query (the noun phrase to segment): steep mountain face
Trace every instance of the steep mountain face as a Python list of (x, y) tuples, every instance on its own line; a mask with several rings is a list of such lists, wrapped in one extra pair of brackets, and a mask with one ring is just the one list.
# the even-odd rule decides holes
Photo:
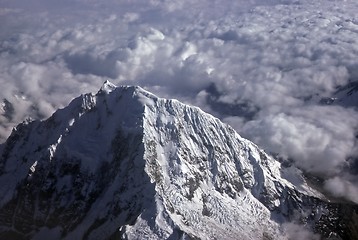
[(335, 237), (343, 239), (353, 239), (357, 230), (357, 206), (352, 204), (328, 203), (320, 193), (308, 186), (298, 170), (294, 168), (282, 169), (279, 163), (251, 142), (241, 137), (229, 126), (197, 108), (185, 105), (175, 100), (161, 99), (138, 87), (117, 87), (107, 81), (97, 94), (85, 94), (73, 100), (66, 108), (59, 110), (45, 121), (24, 122), (16, 127), (7, 141), (0, 148), (0, 239), (288, 239), (289, 235), (282, 226), (288, 221), (295, 219), (310, 226), (325, 237)]

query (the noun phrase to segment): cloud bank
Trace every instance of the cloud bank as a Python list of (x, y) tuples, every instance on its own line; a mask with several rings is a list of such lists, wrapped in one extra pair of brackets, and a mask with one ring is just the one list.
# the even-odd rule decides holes
[(154, 0), (117, 1), (79, 0), (55, 1), (33, 0), (25, 2), (19, 0), (9, 1), (3, 0), (0, 9), (0, 80), (1, 87), (0, 98), (0, 136), (2, 143), (9, 134), (13, 126), (27, 118), (47, 118), (58, 108), (67, 105), (71, 99), (85, 92), (97, 91), (104, 80), (109, 79), (117, 85), (126, 84), (139, 85), (163, 97), (173, 97), (190, 104), (198, 106), (234, 126), (238, 132), (271, 152), (291, 160), (302, 169), (326, 179), (324, 187), (333, 194), (357, 202), (357, 170), (358, 145), (357, 140), (358, 114), (356, 85), (358, 81), (358, 22), (356, 15), (358, 4), (354, 0), (310, 1), (271, 0), (235, 1), (176, 1)]

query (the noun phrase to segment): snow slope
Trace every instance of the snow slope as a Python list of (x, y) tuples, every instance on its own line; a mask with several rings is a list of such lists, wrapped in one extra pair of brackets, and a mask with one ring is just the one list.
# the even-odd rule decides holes
[[(285, 233), (284, 223), (296, 218), (325, 235), (350, 237), (347, 224), (351, 219), (341, 219), (342, 205), (325, 202), (323, 195), (310, 187), (297, 169), (282, 169), (279, 163), (251, 142), (243, 138), (229, 126), (197, 108), (186, 105), (174, 100), (162, 99), (138, 87), (117, 87), (106, 81), (97, 94), (85, 94), (73, 100), (66, 108), (59, 110), (45, 121), (27, 121), (17, 126), (0, 150), (0, 239), (43, 239), (51, 235), (51, 239), (107, 239), (111, 238), (146, 239), (288, 239), (290, 233)], [(339, 227), (329, 227), (338, 223)]]

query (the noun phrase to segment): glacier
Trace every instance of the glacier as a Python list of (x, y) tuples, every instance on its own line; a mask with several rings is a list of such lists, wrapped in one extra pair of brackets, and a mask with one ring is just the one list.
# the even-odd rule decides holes
[(300, 223), (325, 238), (352, 239), (357, 228), (358, 207), (353, 203), (333, 203), (307, 182), (301, 171), (294, 167), (286, 168), (252, 142), (241, 137), (233, 128), (198, 108), (184, 104), (176, 100), (160, 98), (137, 86), (118, 86), (106, 81), (97, 93), (84, 94), (74, 100), (66, 107), (57, 111), (47, 121), (29, 120), (18, 125), (0, 149), (0, 239), (61, 239), (290, 239), (290, 233), (285, 231), (284, 224), (298, 219)]

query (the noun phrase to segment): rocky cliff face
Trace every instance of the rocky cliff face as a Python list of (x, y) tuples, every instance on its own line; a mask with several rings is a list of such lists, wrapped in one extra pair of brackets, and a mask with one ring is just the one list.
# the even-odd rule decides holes
[(175, 100), (161, 99), (138, 87), (117, 87), (107, 81), (97, 94), (85, 94), (73, 100), (66, 108), (59, 110), (51, 117), (44, 121), (24, 122), (16, 127), (7, 141), (0, 149), (0, 239), (216, 239), (289, 239), (289, 233), (285, 233), (284, 224), (293, 219), (310, 226), (324, 237), (339, 237), (343, 239), (353, 239), (357, 230), (357, 206), (350, 204), (326, 203), (324, 196), (307, 185), (299, 170), (292, 167), (283, 169), (279, 163), (251, 142), (241, 137), (229, 126), (197, 108), (185, 105)]

